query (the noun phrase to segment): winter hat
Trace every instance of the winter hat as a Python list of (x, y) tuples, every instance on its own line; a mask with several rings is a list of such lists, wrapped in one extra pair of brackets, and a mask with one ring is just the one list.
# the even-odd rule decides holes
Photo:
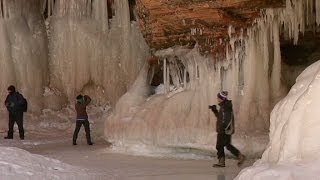
[(223, 92), (219, 92), (217, 95), (218, 98), (222, 100), (226, 100), (228, 95), (228, 92), (226, 91), (222, 91)]
[(7, 90), (11, 92), (15, 92), (16, 90), (15, 91), (15, 86), (11, 85), (10, 85)]
[(80, 94), (80, 95), (77, 96), (76, 99), (79, 103), (83, 103), (84, 97), (84, 96)]

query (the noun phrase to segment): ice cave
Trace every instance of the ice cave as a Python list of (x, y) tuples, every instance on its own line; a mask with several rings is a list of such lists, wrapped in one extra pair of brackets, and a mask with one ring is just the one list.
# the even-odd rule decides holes
[[(320, 124), (318, 120), (320, 61), (320, 0), (171, 0), (167, 1), (151, 0), (0, 0), (0, 102), (6, 102), (8, 85), (13, 85), (28, 100), (28, 111), (24, 113), (25, 140), (18, 140), (19, 130), (15, 127), (13, 140), (2, 138), (7, 135), (9, 118), (5, 103), (0, 108), (0, 173), (3, 179), (211, 179), (265, 180), (270, 179), (317, 179), (320, 175), (320, 144), (317, 140)], [(232, 100), (235, 123), (235, 133), (232, 137), (233, 143), (246, 157), (245, 165), (237, 168), (234, 157), (227, 153), (226, 168), (218, 169), (211, 166), (216, 159), (216, 146), (217, 140), (216, 123), (217, 119), (208, 106), (218, 103), (216, 94), (222, 91), (228, 91), (228, 99)], [(74, 105), (79, 94), (89, 95), (92, 100), (87, 109), (94, 146), (86, 146), (84, 130), (80, 131), (78, 145), (72, 146), (72, 135), (76, 125), (76, 111)]]

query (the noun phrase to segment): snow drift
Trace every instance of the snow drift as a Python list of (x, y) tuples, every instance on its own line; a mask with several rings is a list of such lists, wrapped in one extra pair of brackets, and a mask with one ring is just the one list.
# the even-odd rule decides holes
[[(57, 160), (52, 159), (39, 155), (32, 154), (28, 152), (21, 149), (10, 147), (0, 147), (0, 169), (1, 179), (6, 180), (24, 179), (29, 180), (55, 179), (97, 179), (94, 175), (88, 173), (87, 170), (69, 165), (61, 162)], [(115, 179), (110, 175), (109, 177), (103, 176), (106, 178), (111, 179)]]

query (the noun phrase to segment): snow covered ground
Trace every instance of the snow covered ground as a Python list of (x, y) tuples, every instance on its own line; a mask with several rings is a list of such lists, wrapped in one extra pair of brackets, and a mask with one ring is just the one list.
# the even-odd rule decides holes
[(60, 161), (45, 157), (40, 155), (32, 154), (24, 150), (18, 148), (12, 147), (0, 147), (0, 169), (1, 179), (5, 180), (22, 179), (32, 180), (41, 179), (93, 179), (91, 175), (86, 170), (82, 168), (76, 167), (63, 163)]
[[(1, 179), (12, 180), (22, 179), (21, 176), (28, 177), (23, 179), (99, 179), (140, 180), (175, 180), (179, 179), (188, 180), (231, 180), (239, 173), (241, 169), (237, 167), (235, 159), (227, 159), (227, 167), (222, 169), (212, 168), (211, 165), (216, 161), (209, 158), (200, 160), (190, 159), (183, 159), (170, 157), (154, 158), (149, 157), (125, 155), (116, 153), (103, 139), (96, 140), (94, 146), (88, 146), (85, 142), (85, 137), (81, 137), (77, 146), (71, 146), (69, 139), (62, 137), (70, 136), (70, 132), (65, 134), (60, 134), (55, 137), (34, 134), (30, 134), (29, 139), (24, 141), (16, 140), (1, 140), (0, 155), (1, 160), (0, 169)], [(250, 166), (253, 161), (248, 160), (244, 166)], [(5, 146), (15, 146), (13, 147), (3, 147)], [(14, 147), (22, 148), (23, 150)]]
[(270, 127), (270, 142), (261, 159), (254, 166), (242, 171), (236, 179), (241, 180), (265, 180), (269, 179), (280, 180), (285, 180), (320, 179), (320, 142), (318, 138), (320, 134), (319, 108), (320, 106), (320, 61), (318, 61), (310, 66), (297, 78), (296, 83), (292, 88), (287, 96), (276, 105), (271, 114)]

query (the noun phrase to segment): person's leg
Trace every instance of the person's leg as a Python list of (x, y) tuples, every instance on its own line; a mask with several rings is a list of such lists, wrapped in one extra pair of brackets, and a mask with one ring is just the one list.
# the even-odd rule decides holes
[(245, 160), (245, 156), (242, 154), (241, 153), (238, 149), (231, 144), (232, 139), (231, 135), (226, 135), (230, 137), (227, 138), (227, 144), (226, 146), (229, 151), (234, 155), (237, 157), (238, 161), (238, 166), (241, 166)]
[(224, 134), (217, 134), (217, 141), (216, 145), (218, 160), (219, 162), (217, 164), (213, 164), (213, 167), (225, 167), (225, 158), (224, 147), (225, 145)]
[(224, 138), (223, 134), (217, 134), (217, 141), (216, 146), (218, 159), (223, 158), (221, 157), (225, 157), (224, 148), (225, 144), (224, 142)]
[(8, 131), (7, 137), (4, 138), (6, 139), (13, 139), (13, 131), (15, 119), (15, 116), (11, 113), (9, 113), (9, 119), (8, 126), (9, 130)]
[(16, 122), (18, 126), (20, 139), (23, 140), (24, 140), (24, 134), (23, 119), (23, 112), (20, 112), (16, 113)]
[(73, 136), (73, 145), (78, 145), (76, 143), (78, 135), (79, 132), (82, 125), (82, 122), (78, 120), (76, 120), (76, 125), (75, 130)]
[(226, 148), (234, 155), (237, 157), (239, 156), (240, 152), (238, 149), (231, 144), (231, 135), (225, 135)]
[(91, 140), (90, 129), (90, 124), (88, 120), (87, 120), (83, 122), (85, 123), (84, 124), (86, 135), (87, 143), (88, 145), (92, 145), (93, 144)]

